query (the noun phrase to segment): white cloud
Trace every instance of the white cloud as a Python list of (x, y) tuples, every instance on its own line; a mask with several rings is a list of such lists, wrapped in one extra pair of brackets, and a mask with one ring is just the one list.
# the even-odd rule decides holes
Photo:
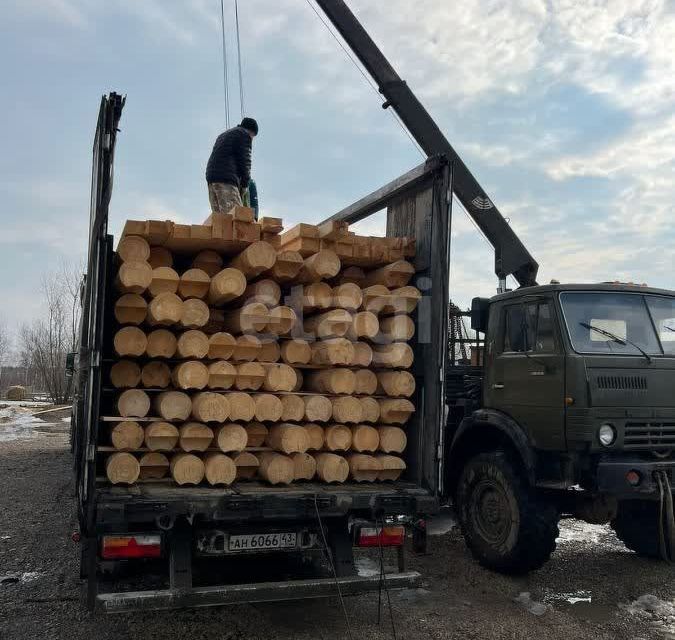
[(82, 2), (78, 2), (74, 0), (23, 0), (16, 5), (22, 11), (32, 15), (37, 18), (59, 22), (75, 28), (84, 28), (88, 26), (88, 21), (82, 8)]
[(538, 130), (527, 129), (523, 130), (519, 129), (518, 134), (508, 133), (503, 134), (504, 142), (495, 144), (471, 141), (462, 144), (462, 152), (469, 156), (473, 156), (486, 165), (500, 167), (509, 166), (515, 164), (524, 164), (532, 167), (539, 163), (541, 159), (556, 153), (561, 143), (561, 132), (551, 131), (542, 132)]
[[(425, 0), (412, 4), (404, 0), (393, 0), (385, 4), (354, 0), (350, 6), (384, 52), (425, 98), (471, 101), (486, 92), (518, 92), (524, 90), (528, 73), (534, 69), (541, 54), (540, 34), (546, 23), (546, 6), (543, 0), (519, 0), (512, 2), (439, 3), (435, 0)], [(363, 107), (364, 98), (368, 105), (377, 99), (330, 34), (303, 2), (286, 0), (277, 3), (277, 11), (270, 16), (268, 0), (249, 0), (243, 13), (257, 16), (250, 20), (250, 36), (257, 40), (277, 36), (288, 42), (306, 57), (308, 64), (302, 71), (307, 77), (303, 87), (311, 94), (330, 93), (332, 100), (350, 108)], [(256, 24), (260, 15), (264, 16), (260, 26)]]
[(641, 115), (657, 113), (665, 109), (670, 110), (675, 92), (675, 60), (672, 54), (672, 42), (675, 35), (675, 15), (668, 3), (662, 0), (616, 0), (592, 3), (577, 3), (570, 0), (559, 0), (553, 5), (555, 18), (552, 44), (557, 44), (557, 56), (549, 56), (545, 63), (551, 72), (578, 84), (592, 92), (609, 96), (615, 104)]
[(44, 218), (28, 220), (19, 216), (15, 216), (11, 223), (3, 223), (0, 235), (0, 245), (13, 246), (23, 245), (31, 248), (38, 247), (47, 251), (52, 250), (72, 255), (86, 250), (87, 243), (88, 219), (84, 215), (78, 216), (72, 215), (67, 217), (60, 216), (49, 219)]
[(83, 14), (75, 5), (75, 4), (66, 0), (47, 0), (43, 4), (49, 9), (60, 16), (64, 20), (72, 26), (77, 27), (84, 27), (88, 24)]
[(604, 233), (628, 231), (640, 236), (652, 236), (673, 231), (673, 219), (675, 215), (675, 116), (662, 121), (651, 119), (637, 125), (625, 135), (590, 154), (564, 157), (552, 162), (547, 168), (548, 175), (559, 181), (582, 176), (609, 179), (616, 187), (616, 194), (612, 201), (607, 203), (610, 214), (607, 220), (596, 223), (595, 228)]
[(157, 196), (147, 196), (139, 199), (140, 204), (137, 209), (138, 214), (141, 219), (166, 220), (171, 220), (180, 224), (187, 224), (191, 223), (186, 215), (169, 205)]
[(190, 45), (194, 43), (196, 37), (193, 28), (186, 26), (189, 21), (184, 17), (177, 15), (175, 11), (167, 10), (166, 5), (156, 0), (122, 0), (119, 5), (123, 10), (138, 18), (145, 26), (152, 37), (157, 38), (167, 37), (181, 44)]
[[(0, 194), (4, 203), (0, 215), (2, 230), (0, 237), (0, 245), (27, 245), (34, 244), (60, 251), (76, 251), (85, 245), (88, 231), (89, 207), (89, 186), (41, 175), (32, 177), (28, 180), (0, 180)], [(27, 210), (31, 213), (25, 216), (15, 212)]]
[(648, 120), (636, 126), (624, 136), (620, 137), (596, 152), (585, 155), (563, 157), (550, 164), (547, 170), (550, 176), (557, 180), (578, 176), (613, 177), (622, 174), (630, 173), (639, 175), (661, 170), (668, 167), (672, 168), (675, 161), (675, 116), (661, 121)]
[(423, 95), (432, 98), (470, 100), (486, 92), (519, 92), (525, 88), (527, 75), (534, 69), (543, 51), (541, 35), (547, 20), (546, 2), (538, 0), (517, 0), (510, 2), (487, 0), (464, 3), (424, 0), (414, 3), (398, 0), (382, 4), (359, 0), (353, 4), (378, 43), (397, 65), (401, 66)]

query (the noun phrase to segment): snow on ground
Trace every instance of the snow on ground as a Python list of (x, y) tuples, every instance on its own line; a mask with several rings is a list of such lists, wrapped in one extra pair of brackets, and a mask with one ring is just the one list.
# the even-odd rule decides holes
[(656, 595), (645, 594), (628, 604), (620, 604), (619, 607), (631, 615), (638, 617), (652, 624), (658, 630), (667, 635), (665, 637), (671, 638), (675, 636), (675, 600), (671, 601), (666, 601), (659, 599)]
[(560, 530), (560, 535), (556, 541), (560, 545), (582, 542), (600, 546), (606, 549), (624, 549), (623, 545), (616, 537), (608, 525), (593, 525), (580, 520), (572, 519), (562, 519), (559, 524)]
[(12, 407), (31, 408), (37, 408), (48, 407), (52, 405), (51, 401), (21, 400), (0, 400), (0, 411), (6, 408)]
[(44, 572), (31, 571), (22, 573), (16, 572), (0, 575), (0, 586), (21, 583), (33, 582), (43, 576)]
[[(355, 558), (355, 564), (359, 577), (368, 577), (379, 576), (381, 571), (379, 559), (375, 559), (364, 555), (358, 555)], [(386, 574), (397, 573), (397, 568), (389, 564), (389, 559), (387, 558), (384, 565)]]
[(28, 407), (22, 406), (17, 403), (0, 409), (0, 442), (6, 442), (21, 439), (35, 437), (34, 427), (38, 424), (44, 424), (44, 422), (37, 417), (31, 415), (32, 408)]
[(0, 443), (32, 438), (40, 432), (52, 435), (64, 432), (67, 428), (64, 423), (70, 423), (70, 418), (53, 418), (59, 422), (46, 422), (43, 417), (51, 416), (51, 413), (36, 415), (32, 415), (45, 407), (50, 407), (52, 403), (44, 402), (19, 402), (1, 401), (0, 406)]
[(520, 605), (532, 614), (536, 616), (541, 616), (553, 611), (552, 605), (533, 600), (530, 592), (522, 592), (514, 598), (514, 602)]
[(364, 577), (370, 577), (375, 576), (380, 574), (380, 568), (379, 563), (376, 563), (372, 558), (366, 557), (362, 557), (358, 558), (355, 558), (355, 563), (357, 571), (359, 576)]

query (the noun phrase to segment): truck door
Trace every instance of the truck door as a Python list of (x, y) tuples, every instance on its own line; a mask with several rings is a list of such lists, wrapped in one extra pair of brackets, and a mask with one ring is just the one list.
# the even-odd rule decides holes
[(565, 359), (556, 325), (553, 305), (546, 298), (505, 304), (500, 315), (500, 338), (495, 345), (494, 371), (490, 381), (490, 394), (492, 406), (508, 414), (524, 428), (535, 447), (542, 449), (565, 449), (564, 419), (565, 415)]

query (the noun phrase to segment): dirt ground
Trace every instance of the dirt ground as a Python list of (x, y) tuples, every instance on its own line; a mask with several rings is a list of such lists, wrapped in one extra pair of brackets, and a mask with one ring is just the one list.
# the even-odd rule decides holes
[[(345, 599), (352, 638), (505, 638), (575, 638), (604, 639), (675, 638), (675, 574), (670, 566), (642, 559), (624, 549), (609, 529), (568, 520), (562, 523), (558, 548), (550, 562), (541, 570), (523, 578), (504, 577), (481, 569), (470, 557), (448, 511), (432, 523), (428, 556), (410, 557), (409, 566), (425, 576), (421, 588), (391, 593), (395, 635), (385, 607), (381, 625), (377, 625), (377, 593)], [(48, 414), (50, 423), (34, 423), (30, 431), (0, 443), (0, 639), (116, 639), (137, 638), (170, 640), (176, 638), (227, 640), (349, 638), (349, 631), (337, 599), (237, 606), (199, 610), (102, 616), (90, 614), (81, 606), (77, 546), (69, 537), (77, 529), (67, 437), (68, 424), (57, 414)], [(367, 567), (374, 561), (365, 557), (360, 566)]]

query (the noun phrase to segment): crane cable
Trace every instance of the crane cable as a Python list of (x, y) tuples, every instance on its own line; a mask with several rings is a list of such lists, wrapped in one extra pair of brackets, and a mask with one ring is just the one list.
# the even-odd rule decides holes
[(226, 41), (225, 32), (224, 5), (224, 0), (220, 0), (221, 18), (222, 53), (223, 69), (223, 82), (224, 92), (225, 114), (226, 129), (230, 129), (229, 89), (228, 88), (229, 82)]
[(238, 71), (240, 102), (240, 109), (241, 119), (243, 120), (245, 112), (244, 103), (244, 89), (243, 82), (242, 61), (240, 39), (239, 17), (238, 4), (238, 0), (234, 0), (236, 36), (237, 48)]
[[(347, 48), (334, 32), (311, 1), (312, 0), (305, 0), (316, 16), (340, 47), (348, 58), (363, 77), (378, 97), (383, 104), (386, 100), (366, 72), (357, 62)], [(428, 157), (401, 120), (396, 112), (388, 108), (387, 111), (393, 118), (418, 151), (422, 157), (426, 159)]]

